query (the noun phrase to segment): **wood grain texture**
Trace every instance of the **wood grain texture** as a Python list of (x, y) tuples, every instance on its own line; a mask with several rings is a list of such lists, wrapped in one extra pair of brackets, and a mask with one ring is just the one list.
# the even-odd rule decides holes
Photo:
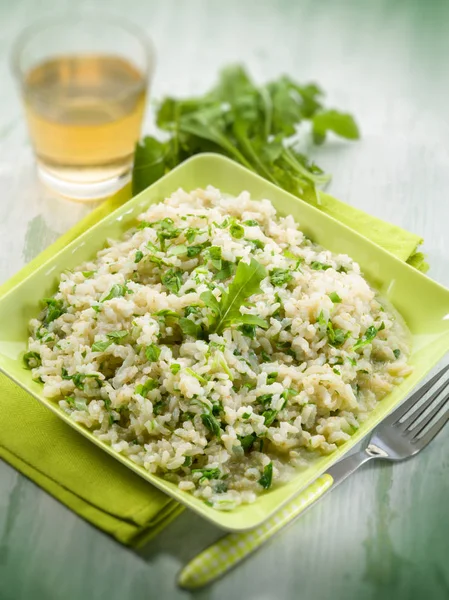
[[(109, 9), (132, 18), (152, 34), (158, 51), (158, 66), (152, 96), (202, 92), (213, 82), (219, 66), (234, 61), (244, 61), (259, 81), (286, 72), (301, 80), (316, 79), (328, 93), (330, 103), (356, 113), (364, 138), (355, 145), (334, 142), (316, 152), (318, 163), (335, 174), (329, 191), (347, 202), (423, 235), (433, 278), (449, 286), (449, 197), (449, 121), (446, 102), (449, 94), (449, 2), (437, 1), (301, 0), (226, 0), (166, 0), (162, 2), (110, 0)], [(191, 595), (175, 588), (175, 576), (180, 567), (220, 533), (211, 526), (187, 511), (139, 554), (123, 548), (66, 509), (4, 463), (0, 463), (0, 600), (52, 600), (179, 599), (220, 600), (234, 597), (246, 600), (356, 598), (371, 600), (395, 598), (437, 600), (449, 597), (449, 510), (449, 437), (447, 427), (427, 450), (412, 460), (398, 465), (373, 465), (359, 472), (248, 561), (215, 585)], [(70, 8), (69, 1), (0, 0), (0, 281), (5, 280), (89, 210), (86, 206), (56, 199), (38, 184), (19, 100), (8, 67), (8, 49), (18, 31), (35, 18)], [(79, 7), (100, 7), (100, 2), (77, 1)]]

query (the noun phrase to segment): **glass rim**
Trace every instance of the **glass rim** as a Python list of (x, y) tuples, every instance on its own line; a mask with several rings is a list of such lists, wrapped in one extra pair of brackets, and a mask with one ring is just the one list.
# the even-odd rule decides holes
[(129, 34), (133, 37), (141, 44), (145, 57), (145, 64), (142, 74), (147, 82), (154, 71), (156, 54), (153, 41), (149, 35), (138, 25), (126, 18), (111, 13), (95, 11), (80, 11), (78, 12), (61, 14), (56, 16), (47, 17), (43, 17), (34, 21), (22, 29), (16, 36), (12, 44), (10, 52), (10, 69), (15, 78), (21, 83), (24, 79), (28, 70), (22, 68), (21, 61), (22, 54), (28, 42), (37, 34), (45, 31), (45, 29), (60, 25), (65, 27), (83, 22), (87, 22), (98, 21), (99, 26), (106, 25), (114, 26)]

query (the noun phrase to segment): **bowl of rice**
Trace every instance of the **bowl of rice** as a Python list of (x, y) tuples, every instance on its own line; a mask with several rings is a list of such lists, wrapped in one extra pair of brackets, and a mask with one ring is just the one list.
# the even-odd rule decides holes
[[(258, 525), (344, 454), (387, 414), (448, 349), (448, 325), (441, 326), (448, 307), (449, 292), (329, 217), (222, 157), (202, 156), (188, 161), (85, 233), (17, 289), (15, 300), (22, 298), (20, 356), (27, 368), (26, 388), (71, 425), (158, 487), (227, 529), (246, 529)], [(423, 319), (426, 297), (436, 310)], [(0, 343), (0, 367), (18, 380), (2, 363), (4, 348)], [(415, 303), (407, 297), (411, 285), (415, 291)], [(0, 311), (5, 309), (5, 297), (0, 300)], [(25, 297), (26, 287), (34, 293)]]

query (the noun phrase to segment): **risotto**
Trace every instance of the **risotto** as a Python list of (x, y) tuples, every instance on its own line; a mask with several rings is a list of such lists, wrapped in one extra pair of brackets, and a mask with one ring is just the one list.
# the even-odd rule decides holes
[(40, 317), (31, 321), (29, 347), (24, 361), (43, 386), (43, 393), (103, 442), (150, 472), (162, 476), (215, 507), (224, 511), (255, 500), (258, 494), (282, 483), (320, 454), (328, 454), (347, 441), (378, 402), (408, 375), (409, 335), (399, 315), (379, 298), (363, 277), (358, 266), (348, 255), (336, 255), (307, 239), (291, 216), (279, 217), (269, 200), (253, 201), (247, 192), (230, 198), (212, 187), (187, 193), (181, 189), (162, 202), (151, 206), (121, 240), (113, 240), (91, 261), (61, 275), (57, 294), (45, 300)]

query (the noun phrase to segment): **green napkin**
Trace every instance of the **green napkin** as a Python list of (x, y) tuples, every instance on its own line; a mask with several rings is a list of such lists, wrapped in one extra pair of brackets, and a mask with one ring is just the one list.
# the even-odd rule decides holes
[[(0, 457), (17, 469), (83, 518), (127, 545), (141, 545), (163, 528), (167, 523), (181, 512), (182, 507), (80, 435), (7, 378), (0, 374), (0, 413), (3, 417), (0, 432)], [(322, 193), (318, 208), (349, 226), (400, 258), (423, 270), (425, 266), (423, 254), (415, 252), (422, 241), (420, 237), (369, 215)], [(0, 288), (0, 294), (4, 293), (23, 279), (46, 260), (128, 199), (131, 191), (129, 187), (107, 200), (48, 248)]]

